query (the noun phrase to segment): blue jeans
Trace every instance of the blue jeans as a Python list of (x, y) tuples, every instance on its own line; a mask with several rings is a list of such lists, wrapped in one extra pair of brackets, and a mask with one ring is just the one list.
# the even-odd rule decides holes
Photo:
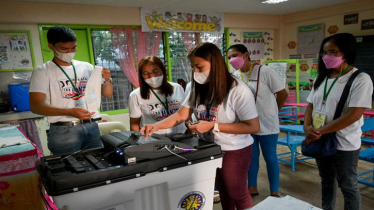
[(336, 154), (332, 156), (326, 157), (316, 158), (322, 185), (322, 208), (325, 210), (333, 210), (335, 205), (336, 197), (336, 190), (338, 185), (341, 190), (344, 198), (344, 210), (359, 210), (360, 208), (361, 199), (357, 179), (357, 170), (358, 160), (360, 149), (355, 151), (342, 151), (338, 150)]
[[(49, 131), (47, 132), (48, 140), (48, 147), (51, 152), (55, 155), (59, 155), (65, 153), (72, 153), (80, 150), (84, 148), (86, 149), (93, 148), (102, 147), (102, 143), (100, 139), (100, 131), (97, 122), (93, 122), (91, 123), (86, 123), (74, 126), (57, 126), (51, 125)], [(89, 146), (86, 148), (84, 147)]]
[(250, 167), (248, 173), (248, 187), (257, 187), (257, 180), (259, 168), (259, 161), (260, 151), (259, 146), (261, 146), (261, 150), (266, 163), (268, 178), (270, 185), (270, 192), (278, 192), (279, 188), (279, 175), (280, 171), (279, 166), (277, 155), (277, 146), (278, 134), (271, 134), (269, 135), (252, 135), (254, 140), (252, 154)]

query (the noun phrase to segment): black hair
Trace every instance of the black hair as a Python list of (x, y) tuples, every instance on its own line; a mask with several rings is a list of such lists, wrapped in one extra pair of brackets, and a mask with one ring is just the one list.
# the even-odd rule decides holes
[(327, 69), (327, 68), (323, 60), (322, 61), (323, 49), (324, 45), (328, 42), (331, 42), (335, 44), (343, 55), (343, 59), (347, 62), (348, 65), (352, 65), (355, 62), (357, 54), (357, 43), (356, 39), (352, 34), (348, 33), (339, 33), (325, 38), (322, 42), (320, 46), (319, 56), (318, 61), (318, 76), (314, 84), (314, 89), (316, 90), (330, 73), (331, 73), (332, 69)]
[(205, 84), (200, 84), (194, 81), (194, 71), (192, 71), (191, 88), (191, 92), (189, 100), (190, 103), (196, 106), (198, 101), (201, 105), (206, 103), (217, 106), (222, 103), (225, 98), (229, 93), (230, 89), (235, 85), (237, 85), (237, 82), (229, 72), (227, 66), (220, 50), (215, 44), (206, 42), (198, 45), (193, 48), (189, 53), (188, 57), (190, 60), (194, 57), (199, 57), (205, 60), (210, 62), (211, 67), (210, 68), (209, 81)]
[[(227, 52), (232, 49), (236, 50), (244, 54), (244, 53), (248, 52), (249, 53), (248, 49), (242, 44), (237, 44), (230, 46), (227, 50)], [(248, 59), (250, 62), (250, 57), (248, 54)]]
[(47, 37), (48, 43), (52, 44), (53, 46), (57, 43), (60, 42), (64, 43), (69, 42), (75, 42), (76, 40), (76, 36), (74, 32), (71, 28), (65, 26), (59, 25), (61, 26), (56, 26), (49, 29), (47, 33)]
[(140, 88), (141, 97), (144, 99), (149, 99), (150, 97), (151, 88), (145, 81), (145, 80), (142, 75), (143, 67), (147, 64), (151, 64), (156, 65), (161, 69), (163, 76), (163, 81), (160, 89), (161, 93), (167, 96), (171, 96), (173, 94), (174, 88), (167, 80), (167, 71), (165, 66), (159, 58), (155, 56), (148, 56), (143, 58), (139, 61), (138, 68), (138, 76)]

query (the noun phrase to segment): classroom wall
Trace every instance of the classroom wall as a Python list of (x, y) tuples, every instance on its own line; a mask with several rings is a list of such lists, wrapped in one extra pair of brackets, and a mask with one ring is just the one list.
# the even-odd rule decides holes
[[(283, 59), (288, 59), (290, 54), (297, 54), (297, 47), (294, 49), (289, 49), (287, 45), (289, 41), (293, 41), (297, 42), (297, 28), (300, 26), (304, 26), (318, 24), (325, 24), (325, 37), (329, 36), (328, 28), (333, 25), (337, 25), (339, 29), (338, 33), (343, 32), (351, 33), (356, 36), (374, 35), (374, 29), (368, 30), (361, 30), (361, 20), (370, 19), (374, 19), (374, 0), (359, 0), (357, 1), (350, 2), (322, 8), (295, 13), (281, 16), (280, 41), (280, 57)], [(359, 13), (359, 19), (357, 24), (344, 25), (344, 15), (351, 14)]]

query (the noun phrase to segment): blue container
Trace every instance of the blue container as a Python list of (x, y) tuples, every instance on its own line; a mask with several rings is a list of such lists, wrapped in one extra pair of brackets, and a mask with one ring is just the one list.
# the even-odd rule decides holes
[(20, 83), (22, 84), (16, 83), (10, 84), (8, 85), (10, 102), (11, 104), (11, 109), (16, 112), (26, 111), (30, 111), (29, 96), (29, 87), (30, 83), (29, 82), (27, 83)]

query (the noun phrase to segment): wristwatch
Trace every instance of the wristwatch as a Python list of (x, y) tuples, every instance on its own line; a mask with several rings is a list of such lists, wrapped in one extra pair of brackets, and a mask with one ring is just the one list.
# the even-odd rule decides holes
[(217, 133), (220, 132), (218, 125), (218, 124), (216, 121), (214, 124), (213, 132)]

